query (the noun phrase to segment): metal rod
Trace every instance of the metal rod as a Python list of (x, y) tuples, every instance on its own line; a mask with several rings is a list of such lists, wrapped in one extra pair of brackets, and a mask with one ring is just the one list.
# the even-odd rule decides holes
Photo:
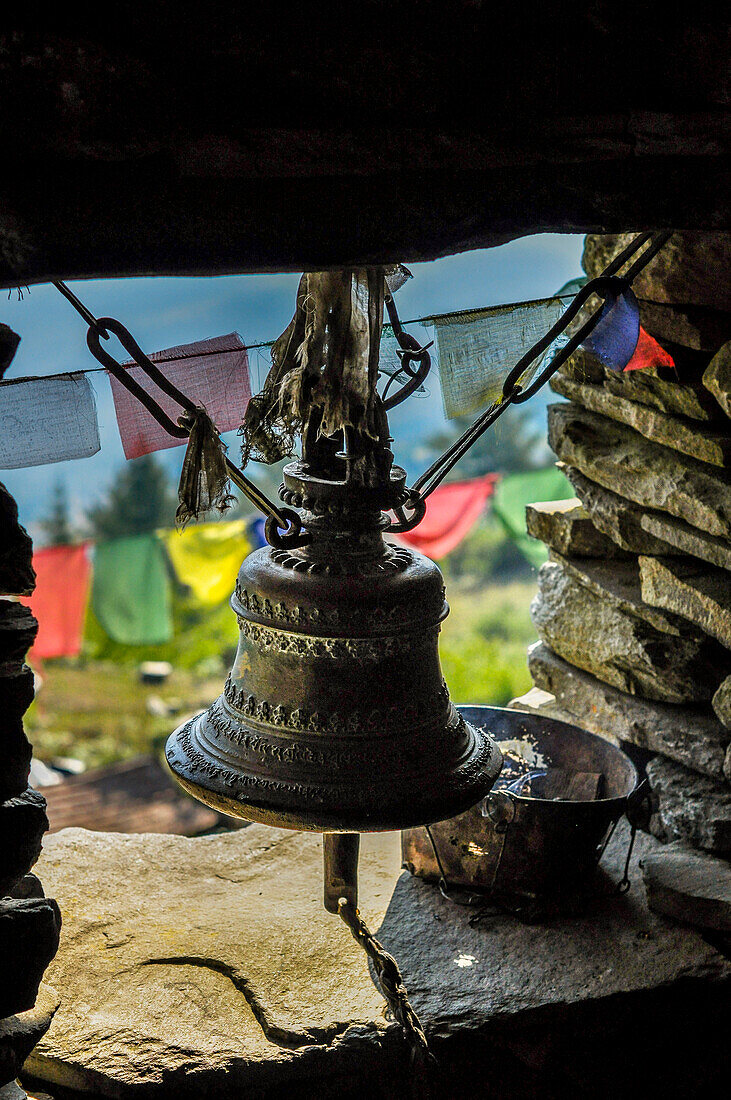
[(324, 882), (324, 907), (329, 912), (338, 915), (343, 898), (352, 912), (356, 912), (358, 905), (358, 865), (360, 838), (359, 833), (324, 833), (323, 838)]

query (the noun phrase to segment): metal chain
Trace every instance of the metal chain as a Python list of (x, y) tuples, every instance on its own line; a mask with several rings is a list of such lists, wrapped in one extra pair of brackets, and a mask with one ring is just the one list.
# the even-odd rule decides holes
[[(629, 287), (634, 279), (665, 244), (671, 235), (671, 231), (663, 231), (654, 235), (649, 232), (640, 233), (609, 263), (601, 275), (588, 283), (580, 290), (556, 324), (519, 360), (506, 377), (500, 398), (481, 414), (476, 420), (414, 483), (405, 506), (413, 514), (408, 518), (402, 510), (397, 523), (389, 527), (392, 534), (413, 530), (425, 515), (425, 501), (479, 438), (511, 405), (525, 402), (541, 388), (589, 335), (601, 320), (603, 307), (595, 312), (554, 356), (549, 364), (525, 390), (518, 380), (534, 360), (546, 350), (569, 326), (587, 300), (596, 293), (604, 299), (615, 298)], [(617, 277), (615, 273), (649, 241), (650, 245), (634, 262), (623, 277)]]
[[(61, 281), (54, 281), (53, 285), (60, 291), (88, 324), (87, 344), (92, 355), (140, 402), (167, 433), (176, 438), (183, 439), (189, 436), (193, 417), (198, 413), (198, 406), (171, 382), (155, 364), (147, 357), (124, 325), (110, 317), (96, 318), (78, 297)], [(226, 456), (225, 463), (229, 477), (245, 496), (267, 517), (266, 532), (268, 541), (279, 548), (291, 548), (302, 544), (307, 537), (302, 532), (302, 523), (298, 513), (276, 505)], [(160, 390), (179, 404), (184, 411), (176, 424), (147, 391), (101, 345), (99, 338), (108, 339), (114, 334), (133, 360), (155, 384)]]
[[(383, 995), (393, 1015), (400, 1025), (409, 1048), (412, 1070), (424, 1080), (428, 1070), (436, 1070), (438, 1064), (430, 1050), (426, 1036), (418, 1016), (410, 1003), (399, 966), (395, 960), (372, 934), (363, 920), (358, 909), (354, 908), (344, 897), (338, 901), (338, 913), (354, 937), (373, 963)], [(422, 1091), (418, 1094), (423, 1097), (426, 1092)]]

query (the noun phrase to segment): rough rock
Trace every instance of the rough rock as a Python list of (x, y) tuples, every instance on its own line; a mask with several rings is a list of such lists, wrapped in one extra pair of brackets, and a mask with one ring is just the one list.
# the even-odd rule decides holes
[(608, 417), (633, 429), (645, 438), (712, 465), (727, 467), (731, 464), (731, 434), (726, 428), (719, 430), (701, 425), (697, 422), (677, 416), (670, 416), (650, 407), (611, 392), (600, 385), (575, 381), (559, 373), (552, 378), (550, 385), (554, 391), (590, 410)]
[[(731, 265), (731, 234), (719, 232), (683, 232), (675, 232), (645, 269), (634, 279), (633, 288), (638, 297), (656, 302), (673, 303), (688, 303), (705, 306), (720, 310), (731, 310), (731, 284), (725, 276)], [(590, 234), (585, 238), (582, 265), (589, 278), (595, 277), (630, 243), (634, 233)]]
[(731, 852), (731, 792), (727, 786), (700, 775), (665, 757), (658, 755), (649, 762), (646, 771), (652, 788), (658, 799), (658, 811), (651, 823), (652, 831), (662, 838), (683, 841), (695, 847), (718, 853)]
[(709, 708), (686, 707), (649, 701), (618, 690), (567, 663), (539, 641), (528, 649), (529, 671), (536, 686), (551, 694), (556, 699), (556, 705), (569, 716), (567, 720), (616, 742), (625, 741), (651, 751), (658, 752), (711, 778), (722, 780), (724, 776), (724, 763), (731, 736)]
[(538, 592), (531, 604), (531, 617), (541, 639), (559, 656), (620, 690), (667, 702), (680, 703), (709, 701), (724, 675), (723, 651), (710, 641), (671, 635), (657, 630), (644, 620), (621, 611), (596, 596), (572, 577), (561, 564), (549, 561), (542, 566), (538, 575)]
[(0, 801), (20, 794), (25, 790), (28, 780), (32, 751), (24, 731), (22, 717), (33, 698), (33, 689), (34, 679), (32, 671), (26, 667), (22, 671), (12, 670), (3, 675), (0, 670), (0, 698), (3, 704), (3, 709), (0, 715), (0, 740), (2, 744), (2, 769), (0, 769)]
[(33, 1009), (0, 1020), (0, 1085), (12, 1080), (17, 1077), (27, 1057), (49, 1028), (53, 1016), (60, 1002), (58, 994), (49, 986), (43, 986)]
[(588, 513), (577, 498), (566, 500), (534, 503), (526, 507), (526, 518), (528, 534), (560, 553), (572, 557), (608, 558), (619, 559), (629, 558), (630, 554), (622, 549), (594, 526)]
[(720, 420), (720, 412), (717, 402), (704, 385), (691, 380), (680, 382), (674, 373), (669, 378), (655, 370), (649, 369), (627, 372), (618, 372), (605, 367), (591, 354), (580, 348), (560, 369), (558, 373), (573, 381), (590, 383), (601, 386), (611, 394), (649, 407), (672, 416), (679, 416), (703, 422)]
[(656, 912), (697, 927), (727, 933), (731, 932), (731, 866), (728, 862), (687, 847), (681, 843), (673, 843), (654, 853), (643, 857), (642, 870), (650, 908)]
[(29, 788), (19, 796), (0, 803), (0, 896), (6, 895), (32, 867), (40, 854), (43, 834), (48, 829), (48, 821), (45, 810), (45, 800), (41, 794)]
[[(684, 618), (722, 643), (726, 648), (731, 648), (731, 573), (692, 561), (675, 559), (663, 560), (657, 558), (641, 556), (639, 562), (642, 596), (646, 603), (663, 608)], [(731, 654), (729, 654), (727, 672), (731, 674)]]
[[(97, 1097), (154, 1098), (312, 1097), (403, 1097), (405, 1055), (395, 1025), (384, 1025), (381, 1001), (361, 951), (342, 924), (322, 909), (320, 838), (256, 826), (237, 833), (197, 839), (153, 835), (122, 836), (67, 830), (48, 839), (40, 871), (67, 914), (63, 944), (48, 976), (63, 997), (48, 1033), (31, 1055), (25, 1071), (53, 1086), (59, 1083)], [(612, 1096), (618, 1084), (616, 1049), (623, 1049), (621, 1074), (655, 1042), (675, 1071), (678, 1000), (682, 992), (684, 1037), (727, 997), (731, 965), (696, 933), (651, 914), (641, 888), (619, 898), (606, 889), (587, 913), (535, 928), (502, 914), (471, 925), (473, 912), (447, 902), (435, 887), (398, 872), (398, 836), (365, 837), (361, 869), (361, 904), (366, 920), (403, 969), (405, 983), (444, 1070), (442, 1097), (483, 1096), (485, 1077), (503, 1084), (509, 1068), (533, 1086), (546, 1071), (537, 1030), (551, 1036), (550, 1072), (565, 1075), (555, 1095), (566, 1095), (571, 1081), (596, 1079), (600, 1051), (602, 1096)], [(621, 824), (602, 861), (611, 882), (619, 882), (629, 833)], [(651, 836), (639, 836), (638, 856), (658, 850)], [(638, 1023), (649, 1015), (658, 1030), (654, 1038)]]
[(31, 566), (32, 552), (32, 541), (23, 527), (19, 525), (17, 503), (4, 485), (0, 482), (0, 529), (3, 533), (3, 537), (0, 541), (0, 594), (21, 595), (32, 593), (35, 584), (35, 574)]
[[(731, 570), (731, 543), (728, 539), (710, 535), (666, 513), (648, 511), (639, 513), (639, 522), (643, 531), (647, 533), (646, 538), (651, 537), (654, 543), (666, 546), (666, 553), (675, 554), (681, 552), (723, 568)], [(650, 550), (649, 546), (642, 552), (648, 554), (659, 553), (655, 550)]]
[(712, 704), (714, 710), (718, 718), (726, 728), (731, 729), (731, 674), (720, 685), (713, 697)]
[(643, 523), (645, 512), (640, 506), (595, 483), (573, 467), (563, 466), (564, 471), (589, 514), (594, 525), (623, 549), (635, 553), (670, 555), (677, 552), (673, 546), (645, 530)]
[(648, 333), (663, 342), (671, 342), (697, 351), (714, 352), (729, 339), (731, 332), (731, 319), (726, 311), (716, 310), (694, 305), (674, 305), (662, 304), (641, 299), (639, 303), (641, 323)]
[(649, 623), (657, 630), (677, 636), (696, 637), (699, 641), (703, 636), (703, 631), (693, 631), (684, 617), (651, 605), (642, 598), (638, 559), (634, 557), (627, 561), (602, 561), (587, 558), (577, 559), (566, 558), (551, 549), (551, 559), (557, 561), (567, 572), (598, 597), (605, 600), (619, 611), (640, 617)]
[(727, 342), (716, 354), (707, 368), (703, 375), (703, 384), (716, 400), (725, 413), (727, 417), (731, 417), (731, 342)]
[(0, 674), (20, 673), (24, 667), (26, 655), (34, 640), (38, 629), (38, 624), (28, 607), (16, 602), (0, 601)]
[(18, 900), (0, 899), (0, 1018), (32, 1009), (43, 973), (58, 947), (61, 917), (58, 906), (52, 899), (34, 899)]
[(606, 488), (646, 507), (668, 512), (710, 534), (728, 538), (731, 534), (731, 475), (725, 470), (718, 470), (668, 448), (646, 440), (636, 432), (611, 420), (573, 404), (551, 405), (548, 410), (549, 444), (562, 461), (577, 468), (587, 477)]

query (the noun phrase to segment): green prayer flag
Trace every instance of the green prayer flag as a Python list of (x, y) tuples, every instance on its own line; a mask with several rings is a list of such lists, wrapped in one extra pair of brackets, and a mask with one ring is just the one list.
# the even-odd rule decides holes
[(555, 465), (544, 469), (507, 475), (498, 482), (493, 499), (492, 509), (494, 514), (500, 521), (508, 534), (516, 543), (520, 551), (532, 565), (539, 567), (546, 559), (545, 547), (527, 534), (525, 510), (527, 505), (538, 502), (569, 499), (575, 496), (575, 490), (565, 476)]
[(150, 534), (98, 543), (95, 550), (92, 595), (93, 610), (104, 631), (116, 642), (128, 645), (152, 645), (167, 642), (172, 636), (170, 585), (163, 545), (155, 534)]

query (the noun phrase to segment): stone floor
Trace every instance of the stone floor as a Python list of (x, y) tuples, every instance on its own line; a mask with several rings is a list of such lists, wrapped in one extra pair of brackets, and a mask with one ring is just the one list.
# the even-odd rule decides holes
[[(412, 1086), (398, 1028), (384, 1019), (381, 1000), (362, 953), (342, 924), (321, 907), (321, 838), (253, 825), (244, 831), (207, 838), (103, 834), (70, 829), (46, 839), (39, 872), (65, 917), (61, 949), (45, 980), (61, 997), (51, 1028), (26, 1065), (26, 1071), (57, 1097), (66, 1095), (143, 1100), (218, 1098), (425, 1096), (425, 1088)], [(436, 888), (400, 872), (397, 835), (364, 837), (361, 865), (361, 911), (397, 960), (441, 1065), (430, 1095), (480, 1098), (508, 1090), (514, 1097), (631, 1097), (643, 1076), (667, 1096), (713, 1095), (729, 1066), (726, 1062), (731, 964), (697, 933), (649, 912), (636, 858), (657, 848), (655, 840), (641, 835), (632, 868), (633, 888), (626, 897), (613, 896), (610, 887), (619, 879), (628, 835), (622, 828), (606, 853), (595, 899), (584, 915), (527, 926), (504, 914), (471, 923), (474, 911), (444, 901)]]

